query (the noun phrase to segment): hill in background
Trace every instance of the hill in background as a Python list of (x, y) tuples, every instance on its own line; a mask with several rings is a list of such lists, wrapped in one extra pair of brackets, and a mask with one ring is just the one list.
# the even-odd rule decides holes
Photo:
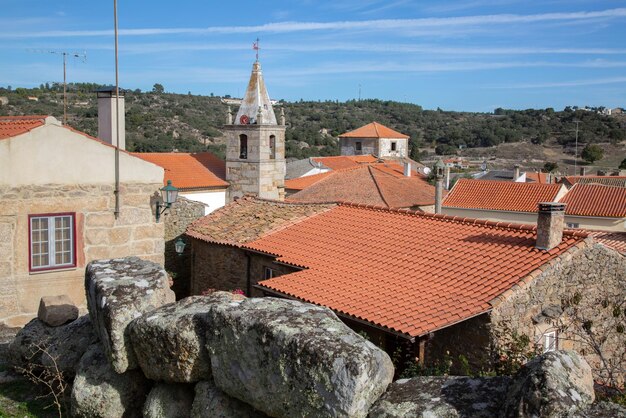
[[(622, 116), (608, 116), (592, 111), (569, 108), (559, 111), (548, 109), (513, 110), (497, 109), (492, 113), (478, 113), (424, 110), (415, 104), (376, 100), (352, 100), (347, 102), (325, 101), (279, 102), (285, 109), (288, 127), (286, 133), (286, 151), (288, 159), (339, 154), (337, 135), (374, 121), (411, 136), (411, 157), (418, 160), (426, 158), (434, 153), (441, 155), (458, 154), (479, 157), (498, 156), (493, 147), (504, 150), (513, 157), (523, 148), (526, 159), (542, 161), (551, 158), (567, 163), (565, 155), (574, 154), (575, 120), (579, 120), (578, 153), (586, 143), (604, 144), (607, 156), (622, 152), (626, 133), (626, 119)], [(145, 152), (184, 151), (194, 152), (208, 149), (223, 157), (224, 151), (224, 138), (220, 129), (226, 118), (227, 109), (219, 97), (164, 93), (161, 85), (155, 85), (154, 92), (126, 91), (126, 141), (128, 150)], [(34, 89), (17, 88), (13, 90), (0, 87), (0, 96), (6, 97), (10, 103), (0, 106), (0, 115), (48, 114), (62, 119), (63, 111), (62, 85), (55, 83)], [(69, 84), (68, 105), (68, 124), (91, 135), (97, 135), (97, 105), (95, 91), (100, 86), (89, 83)], [(611, 160), (606, 162), (609, 168), (616, 163)]]

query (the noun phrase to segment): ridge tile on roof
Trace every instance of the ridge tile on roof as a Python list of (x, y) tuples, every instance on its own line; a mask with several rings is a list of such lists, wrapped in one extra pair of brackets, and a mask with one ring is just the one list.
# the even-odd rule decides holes
[(0, 116), (0, 139), (4, 139), (23, 134), (33, 129), (44, 125), (47, 115), (33, 115), (29, 116)]

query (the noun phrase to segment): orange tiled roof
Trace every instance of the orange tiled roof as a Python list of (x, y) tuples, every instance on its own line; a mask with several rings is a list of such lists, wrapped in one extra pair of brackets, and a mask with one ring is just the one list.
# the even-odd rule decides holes
[(544, 184), (548, 184), (548, 173), (538, 172), (526, 172), (526, 181), (529, 182), (534, 182)]
[(542, 202), (551, 202), (556, 198), (562, 185), (558, 184), (523, 183), (485, 180), (459, 179), (442, 203), (444, 207), (524, 212), (537, 212), (537, 203)]
[(196, 189), (218, 187), (228, 187), (228, 183), (225, 180), (225, 162), (221, 160), (210, 152), (202, 152), (198, 153), (133, 153), (133, 155), (147, 161), (151, 162), (164, 168), (164, 184), (166, 184), (167, 180), (171, 180), (173, 185), (182, 189)]
[[(299, 202), (318, 202), (339, 201), (395, 208), (408, 208), (416, 206), (434, 205), (435, 188), (426, 182), (425, 178), (414, 171), (411, 177), (404, 177), (402, 165), (395, 163), (380, 163), (325, 173), (311, 177), (316, 177), (307, 187), (288, 197), (288, 201)], [(287, 188), (291, 188), (295, 182), (291, 180), (285, 183)]]
[(376, 163), (379, 159), (370, 154), (365, 155), (351, 156), (341, 156), (319, 157), (315, 157), (312, 159), (316, 162), (321, 163), (332, 170), (337, 170), (354, 167), (364, 164)]
[(612, 217), (617, 218), (626, 217), (626, 188), (622, 187), (615, 187), (592, 184), (581, 184), (579, 183), (574, 185), (570, 191), (559, 201), (566, 204), (566, 215), (590, 216), (601, 217)]
[(582, 243), (586, 234), (565, 230), (563, 243), (548, 252), (535, 249), (536, 227), (450, 217), (343, 204), (259, 238), (243, 247), (276, 256), (278, 261), (300, 267), (304, 270), (260, 282), (260, 286), (273, 292), (328, 307), (346, 316), (370, 322), (376, 326), (412, 337), (420, 336), (491, 310), (490, 302), (546, 263), (573, 246)]
[(571, 185), (574, 185), (578, 183), (583, 184), (600, 184), (608, 186), (622, 187), (626, 187), (626, 176), (567, 176), (562, 179), (566, 181)]
[(376, 122), (371, 122), (373, 123), (368, 124), (349, 132), (339, 135), (340, 138), (344, 137), (349, 138), (383, 138), (404, 139), (408, 139), (410, 136), (405, 135), (383, 125)]
[(19, 135), (27, 132), (37, 127), (45, 125), (45, 120), (47, 116), (40, 116), (34, 115), (32, 116), (0, 116), (0, 139), (3, 139)]
[(618, 232), (596, 231), (589, 231), (589, 233), (597, 242), (613, 249), (625, 255), (626, 255), (626, 232)]
[(285, 189), (294, 190), (302, 190), (310, 186), (328, 176), (334, 172), (332, 170), (327, 172), (312, 175), (285, 180)]
[(193, 222), (187, 227), (186, 235), (203, 241), (238, 246), (244, 243), (249, 242), (275, 229), (325, 210), (336, 205), (332, 204), (306, 204), (290, 203), (253, 198), (249, 196), (245, 196), (217, 210), (210, 214)]

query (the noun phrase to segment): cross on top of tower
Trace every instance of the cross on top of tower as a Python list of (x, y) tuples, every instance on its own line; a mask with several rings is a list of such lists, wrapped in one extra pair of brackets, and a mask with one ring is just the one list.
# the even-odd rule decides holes
[(259, 59), (259, 50), (260, 48), (259, 43), (259, 39), (258, 36), (255, 42), (253, 42), (253, 50), (257, 51), (256, 52), (256, 60), (258, 63)]

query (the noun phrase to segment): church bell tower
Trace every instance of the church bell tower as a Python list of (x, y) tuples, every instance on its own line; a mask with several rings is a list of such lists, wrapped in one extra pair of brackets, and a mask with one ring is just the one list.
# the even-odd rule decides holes
[(260, 62), (256, 60), (253, 65), (252, 72), (246, 92), (234, 121), (229, 107), (227, 123), (224, 127), (227, 137), (226, 164), (226, 179), (230, 184), (228, 195), (229, 202), (246, 194), (252, 194), (262, 198), (278, 200), (284, 200), (284, 182), (286, 170), (285, 155), (285, 127), (284, 114), (281, 109), (280, 125), (277, 121), (262, 75)]

